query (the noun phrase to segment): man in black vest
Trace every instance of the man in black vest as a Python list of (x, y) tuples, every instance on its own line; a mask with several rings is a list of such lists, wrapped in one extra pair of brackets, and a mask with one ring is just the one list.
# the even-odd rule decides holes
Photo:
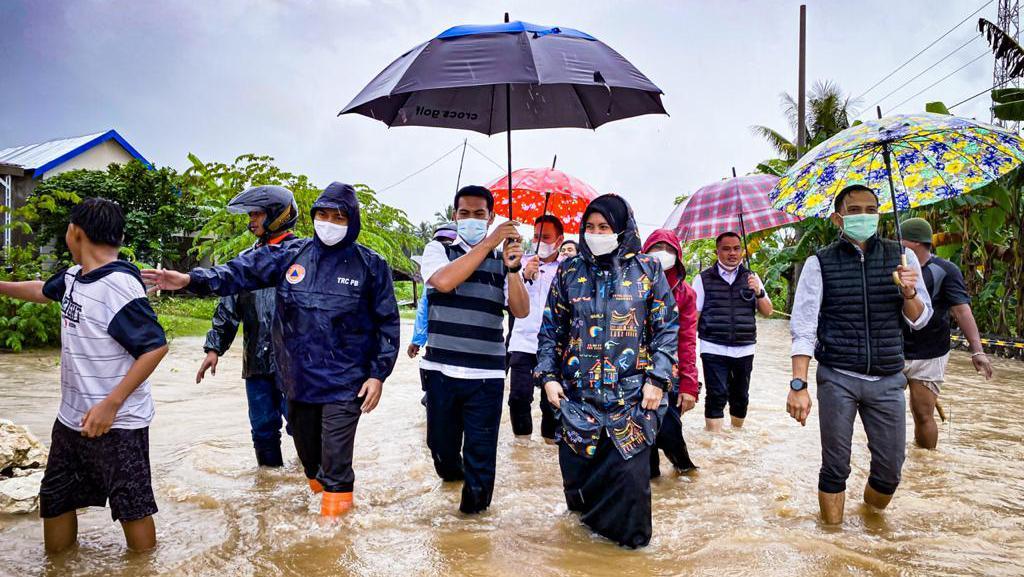
[(717, 262), (694, 278), (692, 286), (696, 294), (696, 306), (698, 314), (698, 333), (703, 371), (707, 389), (705, 404), (706, 430), (721, 431), (724, 423), (724, 409), (728, 402), (732, 427), (737, 428), (742, 426), (747, 413), (750, 377), (756, 340), (756, 312), (769, 317), (774, 310), (760, 277), (743, 266), (744, 248), (739, 235), (733, 232), (725, 232), (716, 238)]
[(792, 377), (786, 411), (803, 426), (812, 408), (806, 381), (811, 354), (818, 362), (816, 375), (822, 457), (818, 486), (819, 506), (825, 524), (841, 524), (843, 517), (846, 483), (851, 470), (850, 459), (854, 420), (859, 413), (868, 440), (871, 457), (870, 472), (864, 491), (864, 502), (878, 509), (886, 508), (900, 481), (905, 452), (905, 384), (902, 328), (904, 320), (913, 331), (924, 327), (933, 313), (916, 256), (893, 241), (877, 237), (879, 203), (874, 191), (862, 185), (850, 185), (836, 196), (831, 222), (843, 232), (839, 240), (806, 259), (796, 292), (791, 323), (792, 345)]
[(970, 299), (963, 276), (955, 264), (931, 254), (932, 227), (925, 219), (911, 217), (901, 224), (903, 245), (914, 252), (922, 266), (923, 278), (933, 305), (934, 315), (923, 329), (913, 332), (904, 326), (905, 356), (907, 361), (904, 373), (908, 380), (911, 412), (915, 423), (915, 442), (922, 448), (933, 449), (937, 446), (938, 432), (934, 414), (949, 357), (951, 336), (950, 316), (954, 316), (970, 347), (972, 362), (977, 371), (988, 379), (992, 376), (992, 366), (983, 349), (978, 328), (971, 309)]
[(420, 365), (427, 397), (427, 439), (437, 473), (445, 481), (464, 480), (460, 510), (465, 513), (478, 513), (488, 508), (493, 493), (498, 435), (502, 409), (507, 351), (504, 336), (504, 309), (506, 304), (515, 318), (526, 318), (530, 310), (529, 297), (521, 275), (523, 250), (520, 236), (513, 221), (502, 223), (489, 236), (486, 231), (495, 218), (492, 193), (482, 186), (467, 186), (457, 191), (454, 203), (458, 238), (448, 246), (434, 240), (425, 247), (421, 263), (421, 273), (429, 292), (427, 351)]

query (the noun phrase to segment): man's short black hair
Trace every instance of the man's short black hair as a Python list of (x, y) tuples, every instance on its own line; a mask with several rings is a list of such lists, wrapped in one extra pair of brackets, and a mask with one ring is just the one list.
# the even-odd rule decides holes
[(482, 186), (476, 185), (468, 185), (458, 190), (455, 196), (453, 207), (457, 212), (459, 205), (459, 200), (464, 197), (474, 197), (483, 198), (486, 200), (488, 211), (493, 213), (494, 199), (490, 190)]
[(563, 242), (559, 248), (561, 249), (567, 245), (571, 244), (572, 245), (578, 249), (578, 244), (575, 240), (568, 239)]
[(123, 240), (125, 223), (122, 209), (118, 203), (104, 198), (95, 197), (85, 199), (71, 209), (69, 221), (83, 230), (91, 242), (114, 247), (120, 247)]
[(722, 233), (716, 237), (715, 243), (716, 249), (720, 245), (721, 241), (727, 238), (735, 238), (739, 240), (742, 240), (740, 235), (735, 232), (728, 231), (723, 233)]
[(870, 193), (878, 202), (878, 195), (874, 190), (862, 184), (851, 184), (840, 191), (834, 201), (834, 211), (837, 212), (842, 205), (848, 195), (854, 192), (862, 191)]
[(535, 220), (535, 225), (543, 223), (553, 225), (558, 235), (560, 236), (564, 235), (564, 226), (560, 219), (559, 219), (553, 215), (547, 214), (549, 215), (542, 215)]

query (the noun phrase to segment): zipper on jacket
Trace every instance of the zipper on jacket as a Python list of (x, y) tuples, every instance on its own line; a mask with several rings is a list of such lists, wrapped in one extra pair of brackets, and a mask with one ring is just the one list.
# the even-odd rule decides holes
[(868, 287), (866, 271), (865, 255), (863, 251), (859, 249), (860, 260), (861, 264), (864, 313), (866, 340), (865, 338), (866, 352), (866, 367), (865, 374), (870, 374), (872, 362), (871, 353), (871, 336), (870, 319), (868, 297)]
[[(602, 322), (602, 338), (605, 339), (601, 344), (601, 355), (599, 375), (600, 375), (599, 387), (604, 390), (606, 354), (606, 348), (604, 343), (610, 339), (609, 332), (609, 317), (611, 313), (610, 307), (604, 305), (613, 299), (602, 302), (599, 301), (600, 309), (604, 311)], [(602, 281), (602, 290), (598, 292), (598, 300), (604, 292), (606, 300), (610, 291), (609, 271), (599, 268)]]

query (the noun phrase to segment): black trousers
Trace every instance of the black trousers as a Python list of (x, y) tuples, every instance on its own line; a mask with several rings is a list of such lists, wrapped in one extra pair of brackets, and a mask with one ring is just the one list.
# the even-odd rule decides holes
[(436, 472), (445, 481), (464, 480), (460, 510), (465, 513), (476, 513), (486, 510), (491, 502), (495, 480), (496, 455), (504, 389), (504, 379), (457, 379), (449, 377), (438, 371), (423, 371), (427, 397), (427, 443), (432, 455)]
[[(533, 371), (537, 363), (537, 358), (536, 354), (513, 351), (510, 355), (509, 363), (510, 369), (510, 389), (508, 401), (510, 421), (514, 435), (530, 436), (533, 430), (532, 405), (535, 386)], [(541, 390), (540, 395), (540, 406), (542, 415), (541, 428), (542, 437), (548, 439), (554, 439), (558, 423), (554, 410)]]
[(661, 426), (658, 432), (655, 446), (651, 453), (650, 459), (651, 469), (651, 479), (661, 476), (659, 450), (663, 451), (676, 470), (680, 472), (688, 471), (697, 468), (690, 458), (685, 440), (682, 433), (681, 414), (678, 405), (679, 393), (668, 393), (669, 401), (667, 410), (661, 422)]
[(737, 358), (714, 354), (702, 353), (701, 357), (706, 387), (705, 410), (705, 417), (711, 419), (724, 417), (724, 409), (728, 402), (730, 416), (742, 419), (746, 417), (749, 400), (749, 388), (753, 359), (753, 355)]
[(581, 519), (590, 529), (622, 546), (633, 548), (645, 546), (649, 543), (652, 533), (650, 473), (650, 453), (654, 450), (649, 446), (629, 459), (624, 459), (606, 433), (602, 432), (595, 456), (588, 458), (578, 455), (562, 442), (559, 446), (559, 461), (567, 506), (570, 510), (581, 513)]
[(349, 492), (353, 490), (355, 476), (352, 466), (355, 434), (361, 411), (362, 399), (318, 404), (289, 401), (288, 410), (295, 446), (307, 478), (318, 480), (327, 492)]

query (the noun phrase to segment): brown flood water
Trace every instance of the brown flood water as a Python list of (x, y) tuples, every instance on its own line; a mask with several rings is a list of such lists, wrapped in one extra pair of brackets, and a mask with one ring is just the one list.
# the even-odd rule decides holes
[[(787, 323), (763, 321), (754, 370), (750, 415), (745, 428), (712, 436), (702, 430), (702, 405), (684, 418), (685, 432), (700, 473), (690, 478), (668, 474), (653, 483), (654, 537), (650, 547), (640, 551), (623, 550), (589, 533), (564, 507), (555, 449), (536, 440), (514, 440), (503, 414), (495, 496), (490, 512), (468, 519), (457, 512), (459, 488), (437, 480), (424, 442), (425, 426), (416, 363), (403, 356), (377, 410), (361, 421), (356, 444), (357, 509), (337, 524), (321, 525), (291, 445), (286, 442), (286, 468), (278, 471), (257, 470), (251, 450), (238, 346), (222, 360), (217, 376), (197, 386), (193, 379), (202, 354), (199, 338), (178, 339), (153, 379), (158, 414), (151, 430), (152, 471), (160, 512), (156, 518), (160, 546), (152, 555), (134, 556), (124, 553), (122, 534), (105, 509), (91, 509), (79, 515), (80, 548), (51, 561), (42, 554), (40, 521), (34, 516), (0, 516), (0, 574), (21, 575), (350, 575), (495, 575), (499, 576), (754, 575), (1022, 575), (1024, 562), (1024, 363), (996, 360), (997, 377), (986, 384), (975, 376), (966, 354), (954, 353), (943, 398), (950, 421), (942, 425), (938, 451), (909, 448), (903, 482), (889, 510), (882, 514), (865, 513), (858, 499), (851, 498), (843, 529), (828, 529), (817, 524), (816, 478), (820, 452), (815, 411), (805, 429), (790, 420), (784, 409), (789, 371)], [(54, 354), (0, 355), (0, 416), (28, 426), (47, 442), (58, 404), (59, 372)], [(858, 425), (850, 484), (852, 498), (865, 483), (868, 458), (865, 438)], [(908, 440), (913, 428), (908, 411)]]

